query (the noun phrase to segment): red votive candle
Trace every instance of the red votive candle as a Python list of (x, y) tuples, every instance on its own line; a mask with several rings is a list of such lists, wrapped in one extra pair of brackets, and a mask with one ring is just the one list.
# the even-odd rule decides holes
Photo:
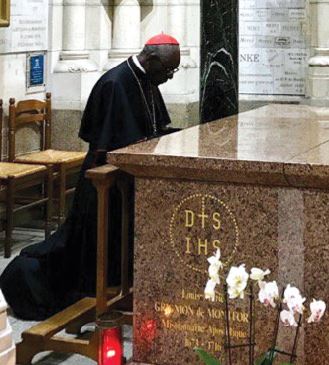
[(119, 324), (119, 317), (123, 317), (121, 315), (117, 316), (117, 313), (105, 315), (98, 319), (97, 324), (100, 336), (99, 347), (99, 358), (98, 365), (123, 365), (123, 351), (122, 336), (121, 327)]

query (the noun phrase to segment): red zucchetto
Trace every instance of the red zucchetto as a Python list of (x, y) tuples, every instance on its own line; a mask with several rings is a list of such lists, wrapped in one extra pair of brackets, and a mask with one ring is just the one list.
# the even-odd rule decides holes
[(157, 35), (156, 35), (151, 38), (147, 41), (145, 45), (147, 46), (150, 45), (154, 46), (155, 45), (179, 45), (179, 42), (173, 37), (169, 35), (162, 33)]

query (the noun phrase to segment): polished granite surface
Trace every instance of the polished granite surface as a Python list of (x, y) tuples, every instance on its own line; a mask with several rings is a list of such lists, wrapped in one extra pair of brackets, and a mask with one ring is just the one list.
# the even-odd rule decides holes
[(273, 104), (230, 117), (194, 127), (160, 138), (136, 144), (113, 152), (109, 154), (108, 161), (137, 176), (150, 176), (154, 173), (163, 177), (179, 177), (189, 179), (201, 179), (238, 182), (243, 178), (245, 182), (266, 184), (321, 187), (329, 181), (329, 114), (328, 109), (297, 105)]
[[(208, 258), (215, 247), (219, 245), (225, 271), (231, 265), (245, 264), (247, 268), (257, 267), (268, 268), (271, 272), (271, 281), (276, 280), (281, 290), (289, 283), (298, 287), (306, 298), (319, 298), (329, 304), (329, 189), (329, 166), (326, 161), (329, 150), (329, 109), (316, 109), (305, 106), (271, 105), (218, 121), (195, 127), (167, 136), (138, 144), (109, 154), (109, 161), (135, 176), (134, 307), (133, 364), (184, 365), (196, 365), (200, 363), (192, 349), (199, 345), (218, 358), (224, 358), (225, 338), (224, 307), (222, 297), (223, 286), (219, 285), (215, 302), (205, 301), (203, 292), (208, 276)], [(328, 364), (327, 353), (329, 346), (329, 316), (326, 315), (322, 323), (317, 326), (305, 325), (301, 328), (297, 349), (298, 365)], [(277, 313), (257, 304), (255, 326), (256, 340), (255, 353), (257, 357), (272, 346)], [(243, 301), (230, 302), (232, 317), (232, 345), (240, 345), (248, 336), (248, 303)], [(293, 339), (291, 328), (280, 326), (276, 347), (283, 351), (291, 351)], [(248, 356), (243, 348), (233, 352), (233, 364), (246, 365)], [(281, 354), (277, 359), (277, 363), (287, 362), (287, 358)], [(219, 218), (219, 226), (214, 223), (215, 213)]]

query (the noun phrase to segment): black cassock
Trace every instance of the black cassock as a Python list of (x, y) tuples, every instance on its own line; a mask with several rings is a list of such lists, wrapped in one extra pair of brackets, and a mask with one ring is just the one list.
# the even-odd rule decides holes
[[(95, 294), (97, 217), (97, 200), (96, 191), (89, 180), (84, 177), (85, 170), (104, 163), (105, 153), (100, 155), (94, 152), (98, 150), (111, 151), (145, 139), (176, 131), (165, 127), (171, 122), (161, 95), (157, 87), (152, 86), (147, 77), (134, 63), (131, 58), (104, 74), (95, 85), (89, 97), (82, 119), (79, 136), (89, 144), (89, 150), (82, 166), (72, 207), (65, 222), (49, 239), (23, 249), (20, 254), (11, 261), (0, 278), (0, 286), (8, 303), (16, 315), (23, 319), (42, 320), (66, 307), (83, 296)], [(121, 227), (120, 195), (114, 186), (110, 194), (110, 250), (108, 280), (110, 284), (115, 285), (120, 283), (120, 233)], [(131, 187), (130, 212), (131, 227), (130, 237), (131, 253), (130, 261), (132, 265), (133, 223), (133, 187)], [(156, 133), (154, 131), (153, 110), (155, 111)], [(145, 99), (143, 98), (140, 86), (144, 90)], [(140, 85), (135, 78), (134, 73), (138, 78)]]

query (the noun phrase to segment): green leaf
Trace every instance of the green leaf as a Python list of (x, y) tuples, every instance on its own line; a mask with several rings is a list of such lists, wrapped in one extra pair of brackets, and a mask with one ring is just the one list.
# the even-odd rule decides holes
[(255, 361), (255, 365), (272, 365), (273, 363), (273, 361), (276, 356), (276, 352), (274, 352), (272, 360), (271, 361), (271, 357), (272, 351), (270, 350), (264, 354), (258, 359)]
[(293, 365), (290, 363), (284, 362), (286, 363), (281, 363), (281, 365)]
[(221, 365), (220, 361), (218, 360), (214, 357), (202, 349), (200, 348), (194, 348), (194, 350), (198, 355), (202, 361), (203, 361), (205, 365)]

